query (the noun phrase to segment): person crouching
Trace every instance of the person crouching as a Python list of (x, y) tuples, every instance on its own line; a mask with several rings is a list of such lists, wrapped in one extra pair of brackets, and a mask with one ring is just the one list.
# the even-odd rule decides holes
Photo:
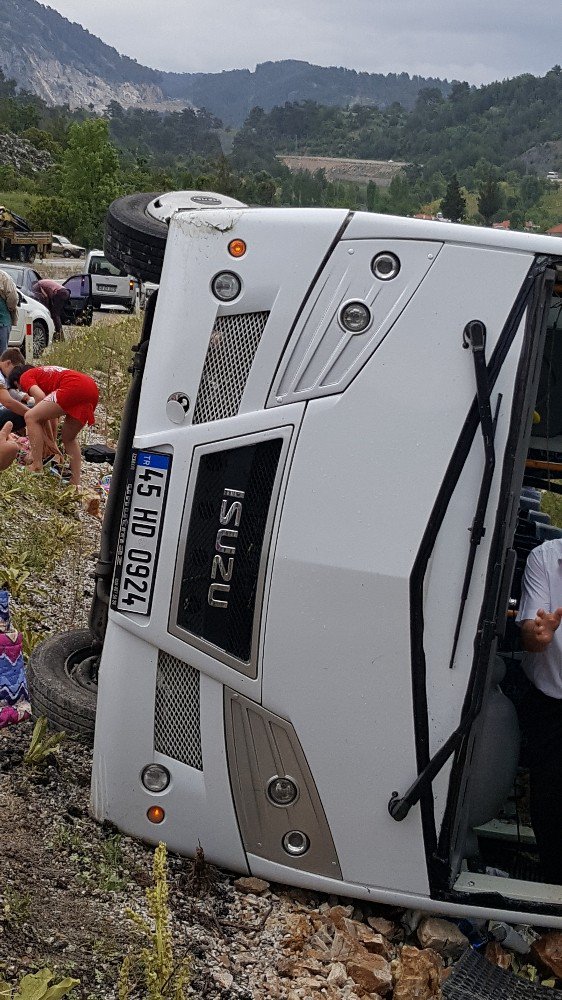
[(49, 422), (64, 417), (61, 433), (61, 441), (70, 460), (71, 485), (80, 486), (81, 452), (77, 438), (79, 433), (86, 424), (91, 425), (95, 422), (95, 411), (99, 398), (99, 392), (96, 382), (87, 374), (56, 366), (35, 366), (26, 364), (15, 367), (9, 376), (9, 385), (28, 393), (35, 401), (34, 407), (26, 413), (25, 421), (31, 449), (31, 471), (41, 471), (43, 462), (43, 448), (45, 439), (49, 440), (51, 433)]

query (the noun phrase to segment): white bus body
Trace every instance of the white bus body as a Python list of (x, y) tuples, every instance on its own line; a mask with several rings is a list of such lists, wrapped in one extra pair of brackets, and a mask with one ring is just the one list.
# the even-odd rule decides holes
[[(172, 217), (156, 304), (145, 322), (146, 355), (124, 495), (99, 679), (92, 795), (93, 814), (134, 836), (192, 856), (200, 842), (209, 861), (232, 870), (322, 891), (452, 914), (479, 914), (562, 927), (562, 888), (470, 870), (468, 860), (476, 826), (493, 819), (516, 773), (518, 733), (494, 678), (497, 637), (502, 631), (510, 590), (511, 549), (537, 388), (547, 308), (561, 242), (551, 238), (338, 210), (221, 208), (177, 213)], [(441, 749), (443, 758), (433, 779), (406, 795)], [(150, 792), (142, 779), (151, 764), (169, 785)], [(492, 457), (483, 430), (493, 421)], [(242, 256), (231, 256), (232, 241), (244, 241)]]

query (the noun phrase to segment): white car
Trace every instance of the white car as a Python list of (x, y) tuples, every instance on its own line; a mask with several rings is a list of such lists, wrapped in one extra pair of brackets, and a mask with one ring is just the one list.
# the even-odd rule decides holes
[(9, 339), (9, 347), (19, 347), (26, 358), (26, 337), (32, 338), (32, 357), (37, 359), (51, 343), (54, 335), (55, 329), (53, 321), (48, 309), (39, 302), (19, 290), (19, 298), (17, 323), (12, 326)]
[(74, 244), (64, 236), (56, 234), (52, 234), (51, 252), (54, 254), (62, 254), (63, 257), (68, 258), (74, 258), (85, 257), (86, 251), (84, 247)]

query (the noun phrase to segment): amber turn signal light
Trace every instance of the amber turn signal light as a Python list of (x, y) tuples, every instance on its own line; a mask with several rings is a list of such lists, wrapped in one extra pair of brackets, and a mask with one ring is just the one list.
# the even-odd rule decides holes
[(152, 823), (159, 824), (163, 821), (165, 817), (165, 813), (164, 809), (159, 806), (153, 806), (148, 809), (147, 813), (147, 817)]
[(234, 239), (229, 243), (228, 247), (228, 251), (230, 255), (236, 258), (239, 258), (245, 254), (246, 250), (246, 244), (243, 240), (239, 239)]

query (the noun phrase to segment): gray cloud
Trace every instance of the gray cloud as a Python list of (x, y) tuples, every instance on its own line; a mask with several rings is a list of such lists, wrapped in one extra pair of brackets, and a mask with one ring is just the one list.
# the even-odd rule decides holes
[(109, 0), (77, 6), (76, 0), (48, 0), (48, 5), (81, 24), (120, 51), (147, 65), (166, 70), (209, 72), (245, 67), (253, 69), (258, 62), (289, 58), (306, 60), (321, 65), (335, 65), (373, 72), (400, 72), (465, 80), (478, 84), (529, 72), (540, 76), (561, 60), (562, 6), (558, 0), (467, 0), (353, 0), (265, 0), (238, 0), (230, 5), (213, 0), (129, 0), (128, 5)]

